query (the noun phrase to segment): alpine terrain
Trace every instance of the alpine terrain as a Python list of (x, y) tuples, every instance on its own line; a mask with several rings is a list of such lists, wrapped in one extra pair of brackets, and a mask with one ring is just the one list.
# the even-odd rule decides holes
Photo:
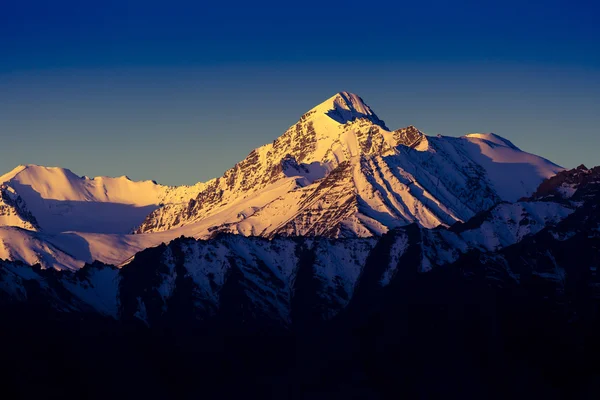
[(429, 136), (411, 126), (392, 131), (357, 94), (340, 92), (303, 115), (298, 122), (271, 143), (258, 148), (220, 177), (194, 186), (166, 187), (152, 181), (134, 182), (126, 178), (80, 177), (68, 170), (30, 165), (18, 167), (0, 178), (0, 316), (8, 328), (0, 330), (0, 341), (6, 345), (0, 360), (4, 391), (28, 397), (236, 398), (240, 397), (316, 399), (345, 398), (593, 398), (600, 388), (598, 336), (600, 332), (600, 167), (566, 170), (541, 157), (524, 152), (508, 140), (491, 133), (473, 133), (461, 137)]
[[(509, 141), (494, 134), (471, 134), (461, 137), (428, 136), (412, 126), (392, 131), (359, 96), (342, 91), (304, 114), (299, 121), (273, 142), (254, 150), (221, 177), (189, 187), (165, 187), (152, 181), (134, 182), (126, 178), (80, 177), (66, 169), (35, 166), (20, 166), (0, 178), (3, 202), (0, 220), (1, 225), (26, 229), (0, 228), (4, 251), (0, 245), (0, 257), (30, 263), (40, 262), (44, 267), (76, 269), (95, 260), (113, 264), (122, 264), (138, 251), (180, 237), (209, 238), (221, 232), (269, 238), (277, 236), (314, 236), (334, 238), (376, 237), (390, 230), (415, 223), (424, 228), (447, 227), (467, 220), (503, 201), (514, 202), (533, 193), (541, 182), (563, 169), (543, 158), (522, 151)], [(27, 252), (24, 242), (31, 243), (40, 251)], [(72, 262), (61, 262), (67, 257), (62, 252), (71, 256)]]

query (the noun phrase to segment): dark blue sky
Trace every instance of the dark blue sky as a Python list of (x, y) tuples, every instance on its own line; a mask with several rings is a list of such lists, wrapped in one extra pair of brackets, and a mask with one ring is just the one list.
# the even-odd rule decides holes
[(491, 131), (506, 137), (525, 150), (539, 154), (567, 167), (599, 164), (600, 133), (600, 29), (597, 24), (600, 8), (595, 2), (558, 1), (526, 2), (437, 1), (400, 3), (382, 2), (267, 2), (206, 4), (202, 2), (104, 1), (4, 1), (0, 15), (0, 174), (22, 163), (61, 165), (83, 175), (128, 175), (135, 179), (154, 179), (167, 184), (191, 183), (217, 176), (257, 146), (272, 141), (308, 109), (342, 89), (360, 94), (392, 129), (412, 124), (429, 134), (459, 135), (477, 131)]

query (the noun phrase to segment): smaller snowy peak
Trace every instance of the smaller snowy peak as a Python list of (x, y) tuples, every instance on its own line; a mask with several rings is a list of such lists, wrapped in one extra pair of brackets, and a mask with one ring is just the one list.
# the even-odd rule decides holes
[(385, 126), (385, 122), (378, 117), (368, 105), (364, 102), (362, 98), (355, 94), (343, 91), (336, 94), (308, 112), (307, 115), (316, 112), (326, 115), (340, 124), (344, 124), (360, 118), (365, 118), (387, 130), (390, 130)]
[(496, 145), (507, 147), (517, 150), (521, 150), (510, 141), (496, 134), (492, 133), (469, 133), (471, 134), (464, 135), (463, 138), (472, 139), (478, 139), (483, 140)]
[(41, 198), (46, 200), (69, 201), (94, 201), (141, 205), (159, 204), (157, 199), (167, 189), (151, 181), (143, 181), (137, 182), (133, 181), (126, 176), (114, 177), (101, 176), (92, 178), (85, 176), (80, 176), (68, 169), (59, 167), (51, 167), (30, 164), (17, 167), (12, 171), (0, 177), (0, 184), (5, 184), (12, 187), (28, 201), (27, 197), (31, 197), (34, 191)]
[(50, 185), (53, 183), (47, 178), (74, 180), (92, 180), (95, 178), (89, 178), (86, 176), (80, 177), (67, 168), (45, 166), (34, 164), (26, 164), (18, 166), (11, 171), (5, 174), (0, 177), (0, 184), (9, 183), (12, 181), (33, 181), (38, 180), (43, 181)]
[(0, 184), (13, 180), (22, 180), (24, 176), (28, 179), (33, 179), (34, 176), (43, 179), (51, 177), (63, 176), (72, 181), (78, 180), (87, 181), (128, 181), (138, 183), (151, 183), (155, 185), (159, 185), (156, 181), (152, 180), (138, 181), (133, 181), (129, 176), (125, 175), (116, 177), (104, 176), (91, 177), (86, 175), (80, 176), (67, 168), (52, 166), (46, 166), (34, 164), (26, 164), (18, 166), (11, 171), (1, 176), (0, 177)]
[(23, 171), (29, 167), (26, 165), (20, 165), (15, 168), (9, 172), (1, 176), (0, 177), (0, 184), (3, 184), (9, 181)]
[[(134, 181), (126, 175), (121, 175), (123, 176), (113, 177), (104, 176), (94, 177), (90, 177), (84, 176), (83, 178), (87, 180), (110, 180), (127, 181)], [(155, 181), (151, 180), (148, 180), (139, 182), (148, 182), (152, 183), (157, 184)]]
[(0, 226), (15, 226), (30, 230), (42, 230), (49, 234), (70, 231), (105, 233), (126, 233), (142, 222), (146, 216), (163, 204), (178, 203), (185, 203), (196, 196), (204, 187), (202, 183), (192, 186), (171, 187), (160, 185), (153, 181), (134, 181), (125, 175), (114, 177), (101, 176), (92, 178), (75, 174), (69, 169), (28, 164), (20, 166), (0, 177), (0, 220)]

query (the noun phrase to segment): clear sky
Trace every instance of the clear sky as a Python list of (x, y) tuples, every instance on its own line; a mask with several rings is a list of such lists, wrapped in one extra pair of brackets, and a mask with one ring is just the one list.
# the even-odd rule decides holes
[(165, 184), (190, 184), (217, 176), (246, 156), (252, 149), (275, 139), (311, 107), (342, 90), (358, 93), (392, 129), (413, 124), (427, 134), (460, 135), (471, 132), (494, 132), (507, 138), (526, 151), (534, 152), (566, 167), (600, 165), (600, 6), (594, 1), (505, 1), (499, 2), (430, 0), (403, 2), (362, 1), (244, 2), (222, 1), (209, 5), (201, 1), (22, 1), (4, 0), (0, 12), (0, 174), (25, 163), (67, 167), (80, 175), (127, 175), (133, 179), (153, 179)]

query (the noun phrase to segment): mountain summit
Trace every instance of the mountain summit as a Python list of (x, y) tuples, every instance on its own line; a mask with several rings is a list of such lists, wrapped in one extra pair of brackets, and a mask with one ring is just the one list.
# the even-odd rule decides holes
[(308, 112), (312, 112), (325, 114), (340, 124), (344, 124), (355, 120), (359, 118), (365, 118), (387, 130), (389, 130), (385, 125), (384, 121), (380, 120), (368, 105), (364, 102), (362, 98), (355, 94), (347, 92), (340, 92), (318, 105)]

